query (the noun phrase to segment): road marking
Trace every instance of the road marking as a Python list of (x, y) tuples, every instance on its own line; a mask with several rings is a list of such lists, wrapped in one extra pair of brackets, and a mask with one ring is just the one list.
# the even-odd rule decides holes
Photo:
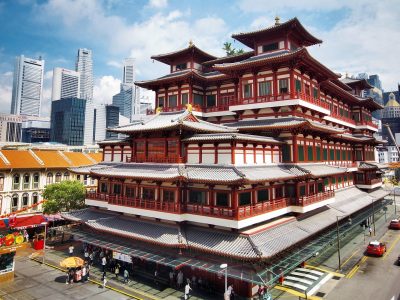
[(364, 255), (360, 260), (358, 264), (357, 264), (347, 273), (346, 278), (351, 278), (356, 274), (359, 269), (361, 265), (361, 264), (365, 263), (368, 258), (368, 257)]
[[(278, 285), (277, 284), (274, 288), (278, 290), (286, 292), (299, 297), (305, 297), (305, 293), (302, 293), (295, 290)], [(322, 300), (322, 298), (315, 296), (308, 296), (305, 298), (312, 300)]]
[(347, 264), (350, 259), (360, 250), (358, 248), (357, 250), (353, 252), (353, 253), (342, 265), (342, 267)]
[(386, 252), (383, 257), (383, 259), (387, 259), (386, 258), (390, 253), (393, 249), (395, 245), (399, 242), (400, 238), (400, 234), (393, 243)]
[(331, 271), (330, 270), (318, 267), (306, 264), (306, 268), (310, 268), (322, 271), (328, 273), (333, 274), (335, 276), (343, 277), (346, 275), (337, 272)]

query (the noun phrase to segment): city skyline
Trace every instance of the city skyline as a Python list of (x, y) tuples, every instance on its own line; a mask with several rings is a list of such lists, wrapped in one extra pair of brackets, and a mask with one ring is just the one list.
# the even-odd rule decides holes
[[(125, 57), (134, 57), (136, 62), (136, 79), (143, 80), (161, 76), (169, 72), (163, 64), (151, 62), (150, 56), (187, 47), (188, 41), (192, 39), (197, 46), (214, 55), (224, 55), (220, 41), (232, 41), (230, 34), (273, 25), (275, 15), (280, 15), (282, 21), (297, 16), (313, 33), (324, 41), (323, 45), (310, 48), (311, 53), (335, 71), (355, 75), (361, 72), (380, 75), (385, 91), (396, 89), (397, 83), (396, 72), (399, 62), (396, 58), (400, 46), (390, 41), (399, 38), (399, 9), (394, 1), (361, 1), (349, 3), (334, 1), (323, 5), (311, 0), (301, 2), (283, 1), (266, 5), (261, 1), (240, 0), (233, 2), (198, 2), (157, 0), (132, 2), (120, 1), (49, 1), (42, 2), (30, 1), (0, 4), (0, 15), (4, 21), (4, 25), (0, 31), (4, 38), (0, 48), (0, 102), (5, 113), (10, 106), (13, 64), (14, 57), (23, 54), (33, 58), (42, 55), (46, 62), (42, 109), (44, 115), (49, 115), (51, 91), (52, 70), (55, 66), (74, 70), (74, 55), (77, 49), (85, 47), (94, 51), (94, 98), (96, 102), (111, 103), (113, 94), (118, 93), (121, 80), (121, 67)], [(19, 31), (14, 23), (23, 18), (31, 30)], [(239, 48), (248, 49), (236, 41), (232, 46)], [(35, 15), (40, 11), (40, 17)], [(47, 24), (51, 24), (50, 31)]]

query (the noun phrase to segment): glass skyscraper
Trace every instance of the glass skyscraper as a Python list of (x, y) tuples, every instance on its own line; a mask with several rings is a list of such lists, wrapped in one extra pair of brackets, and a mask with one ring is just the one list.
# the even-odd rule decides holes
[(88, 49), (82, 48), (78, 50), (76, 62), (76, 70), (80, 75), (80, 98), (85, 100), (92, 101), (93, 97), (93, 87), (94, 83), (93, 78), (93, 68), (92, 51)]
[(68, 145), (83, 145), (84, 139), (85, 112), (86, 100), (77, 98), (66, 98), (51, 102), (51, 135), (50, 137), (52, 142), (56, 142)]
[(16, 58), (14, 73), (11, 109), (11, 114), (39, 116), (42, 98), (44, 66), (44, 61), (40, 57), (38, 60), (27, 58), (22, 55)]

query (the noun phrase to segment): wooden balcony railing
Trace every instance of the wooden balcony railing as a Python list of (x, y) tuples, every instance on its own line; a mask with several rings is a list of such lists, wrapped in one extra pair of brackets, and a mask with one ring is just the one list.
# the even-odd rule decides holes
[(336, 112), (331, 111), (331, 117), (338, 119), (351, 124), (356, 125), (356, 121), (348, 117), (342, 116), (340, 114), (334, 113)]
[(382, 178), (375, 178), (371, 179), (367, 179), (363, 181), (357, 180), (355, 182), (356, 185), (372, 185), (380, 183), (383, 183)]
[(146, 158), (145, 156), (135, 156), (131, 157), (126, 157), (126, 162), (131, 163), (142, 163), (146, 162), (157, 163), (180, 163), (184, 162), (184, 159), (182, 157), (176, 156), (171, 156), (167, 157), (161, 156), (150, 156)]
[(370, 121), (362, 120), (364, 121), (356, 121), (356, 125), (359, 126), (361, 126), (366, 125), (377, 129), (378, 128), (378, 124), (377, 126), (374, 122)]
[(290, 202), (289, 198), (283, 198), (274, 200), (268, 201), (266, 201), (252, 205), (240, 206), (238, 210), (238, 219), (243, 219), (251, 217), (257, 215), (265, 213), (274, 211), (288, 206)]
[(326, 200), (335, 196), (335, 195), (334, 191), (324, 191), (326, 192), (322, 192), (312, 195), (299, 197), (299, 198), (296, 204), (295, 205), (301, 206), (305, 206), (318, 202)]

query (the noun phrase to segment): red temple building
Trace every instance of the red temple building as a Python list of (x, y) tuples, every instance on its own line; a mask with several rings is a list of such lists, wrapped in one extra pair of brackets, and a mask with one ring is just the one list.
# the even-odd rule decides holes
[(372, 121), (371, 112), (383, 108), (370, 98), (362, 98), (361, 91), (371, 87), (363, 80), (345, 80), (311, 56), (306, 47), (323, 42), (310, 34), (295, 18), (261, 30), (233, 35), (234, 39), (253, 50), (244, 53), (218, 58), (198, 48), (191, 42), (187, 48), (171, 53), (152, 56), (153, 59), (170, 66), (170, 74), (152, 80), (136, 82), (139, 86), (156, 91), (156, 108), (148, 119), (109, 130), (127, 136), (124, 140), (102, 141), (103, 162), (95, 166), (74, 168), (75, 172), (99, 179), (97, 192), (87, 194), (86, 204), (91, 207), (82, 211), (63, 214), (68, 219), (80, 222), (83, 226), (73, 234), (79, 239), (155, 264), (160, 268), (182, 269), (187, 277), (193, 272), (222, 292), (224, 283), (219, 265), (228, 262), (228, 276), (238, 294), (248, 297), (256, 293), (257, 284), (271, 284), (294, 267), (314, 255), (313, 250), (325, 247), (321, 238), (329, 237), (339, 215), (351, 216), (355, 223), (365, 221), (369, 208), (383, 203), (387, 193), (382, 190), (381, 171), (375, 162), (374, 147), (382, 143), (373, 136), (378, 127)]

